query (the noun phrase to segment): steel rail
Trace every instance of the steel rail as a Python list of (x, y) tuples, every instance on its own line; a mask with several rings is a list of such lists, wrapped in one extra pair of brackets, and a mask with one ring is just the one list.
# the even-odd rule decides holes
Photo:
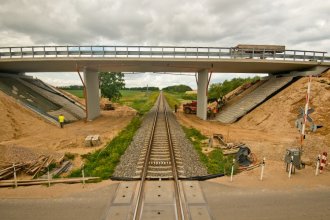
[(157, 108), (153, 119), (153, 123), (151, 133), (149, 140), (145, 158), (144, 165), (141, 176), (140, 186), (139, 186), (136, 205), (134, 211), (133, 220), (137, 220), (141, 219), (142, 211), (143, 197), (143, 193), (145, 186), (145, 181), (147, 177), (148, 167), (150, 159), (151, 151), (154, 138), (155, 130), (158, 118), (158, 115), (161, 103), (163, 103), (163, 108), (165, 119), (166, 128), (168, 140), (170, 155), (172, 170), (173, 179), (174, 183), (176, 207), (177, 212), (176, 215), (179, 220), (184, 220), (186, 213), (182, 200), (180, 190), (179, 179), (176, 165), (175, 156), (171, 135), (170, 130), (167, 113), (167, 109), (165, 104), (164, 99), (161, 93), (157, 101)]
[(148, 144), (147, 153), (146, 151), (146, 156), (142, 173), (141, 178), (140, 184), (137, 197), (137, 202), (135, 207), (134, 212), (133, 220), (137, 220), (140, 219), (141, 212), (142, 198), (142, 192), (143, 192), (145, 187), (144, 183), (147, 175), (147, 169), (150, 158), (151, 151), (151, 147), (153, 142), (156, 124), (157, 122), (158, 115), (160, 104), (160, 97), (159, 95), (157, 102), (157, 108), (155, 112), (155, 116), (154, 116), (152, 128), (151, 133)]
[(171, 158), (172, 169), (174, 182), (175, 193), (176, 201), (177, 206), (178, 204), (177, 211), (177, 216), (182, 216), (180, 217), (177, 218), (184, 220), (185, 219), (186, 211), (182, 203), (184, 201), (181, 199), (180, 188), (179, 179), (177, 169), (176, 160), (173, 145), (170, 129), (170, 125), (168, 119), (167, 113), (167, 109), (165, 103), (163, 103), (164, 105), (164, 109), (165, 119), (168, 137), (169, 142), (169, 146)]

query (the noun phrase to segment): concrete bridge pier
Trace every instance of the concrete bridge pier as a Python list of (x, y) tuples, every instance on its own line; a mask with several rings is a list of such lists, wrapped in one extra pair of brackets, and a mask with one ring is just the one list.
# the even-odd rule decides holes
[(208, 84), (208, 70), (206, 69), (199, 71), (197, 76), (197, 116), (202, 119), (205, 120), (207, 119), (207, 102), (208, 96), (207, 98)]
[(84, 81), (86, 89), (86, 108), (87, 120), (90, 121), (100, 116), (100, 106), (99, 101), (100, 103), (99, 88), (99, 75), (97, 71), (91, 69), (85, 68), (84, 71)]

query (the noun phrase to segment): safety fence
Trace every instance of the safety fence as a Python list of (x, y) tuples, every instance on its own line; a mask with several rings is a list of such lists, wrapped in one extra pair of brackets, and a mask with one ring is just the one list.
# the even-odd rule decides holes
[(107, 58), (130, 58), (139, 59), (148, 58), (163, 59), (167, 58), (188, 59), (248, 59), (275, 60), (305, 62), (330, 62), (330, 57), (325, 55), (327, 52), (299, 50), (287, 50), (279, 51), (275, 50), (251, 48), (252, 49), (242, 49), (234, 47), (183, 47), (161, 46), (31, 46), (27, 47), (0, 47), (0, 59), (23, 58)]

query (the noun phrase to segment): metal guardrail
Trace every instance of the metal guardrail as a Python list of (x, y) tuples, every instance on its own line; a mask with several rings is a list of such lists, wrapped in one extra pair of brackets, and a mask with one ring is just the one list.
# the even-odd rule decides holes
[(93, 57), (98, 58), (166, 58), (199, 59), (256, 59), (297, 61), (326, 62), (330, 62), (330, 57), (324, 55), (328, 52), (296, 50), (286, 50), (280, 53), (275, 51), (267, 50), (253, 49), (248, 51), (244, 49), (239, 49), (232, 47), (182, 47), (160, 46), (31, 46), (27, 47), (0, 47), (0, 59), (21, 58), (89, 58)]

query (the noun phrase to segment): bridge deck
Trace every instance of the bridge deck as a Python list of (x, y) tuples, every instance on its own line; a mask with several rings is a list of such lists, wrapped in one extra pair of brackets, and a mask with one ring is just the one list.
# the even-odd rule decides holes
[(85, 67), (92, 68), (98, 71), (147, 72), (197, 72), (203, 69), (208, 69), (213, 72), (272, 73), (287, 71), (307, 69), (320, 65), (330, 66), (330, 57), (326, 56), (326, 52), (295, 50), (286, 50), (282, 52), (256, 49), (252, 49), (248, 52), (236, 48), (228, 47), (172, 47), (150, 46), (35, 46), (31, 47), (0, 47), (0, 71), (5, 72), (51, 72), (76, 71), (76, 67), (82, 68)]

